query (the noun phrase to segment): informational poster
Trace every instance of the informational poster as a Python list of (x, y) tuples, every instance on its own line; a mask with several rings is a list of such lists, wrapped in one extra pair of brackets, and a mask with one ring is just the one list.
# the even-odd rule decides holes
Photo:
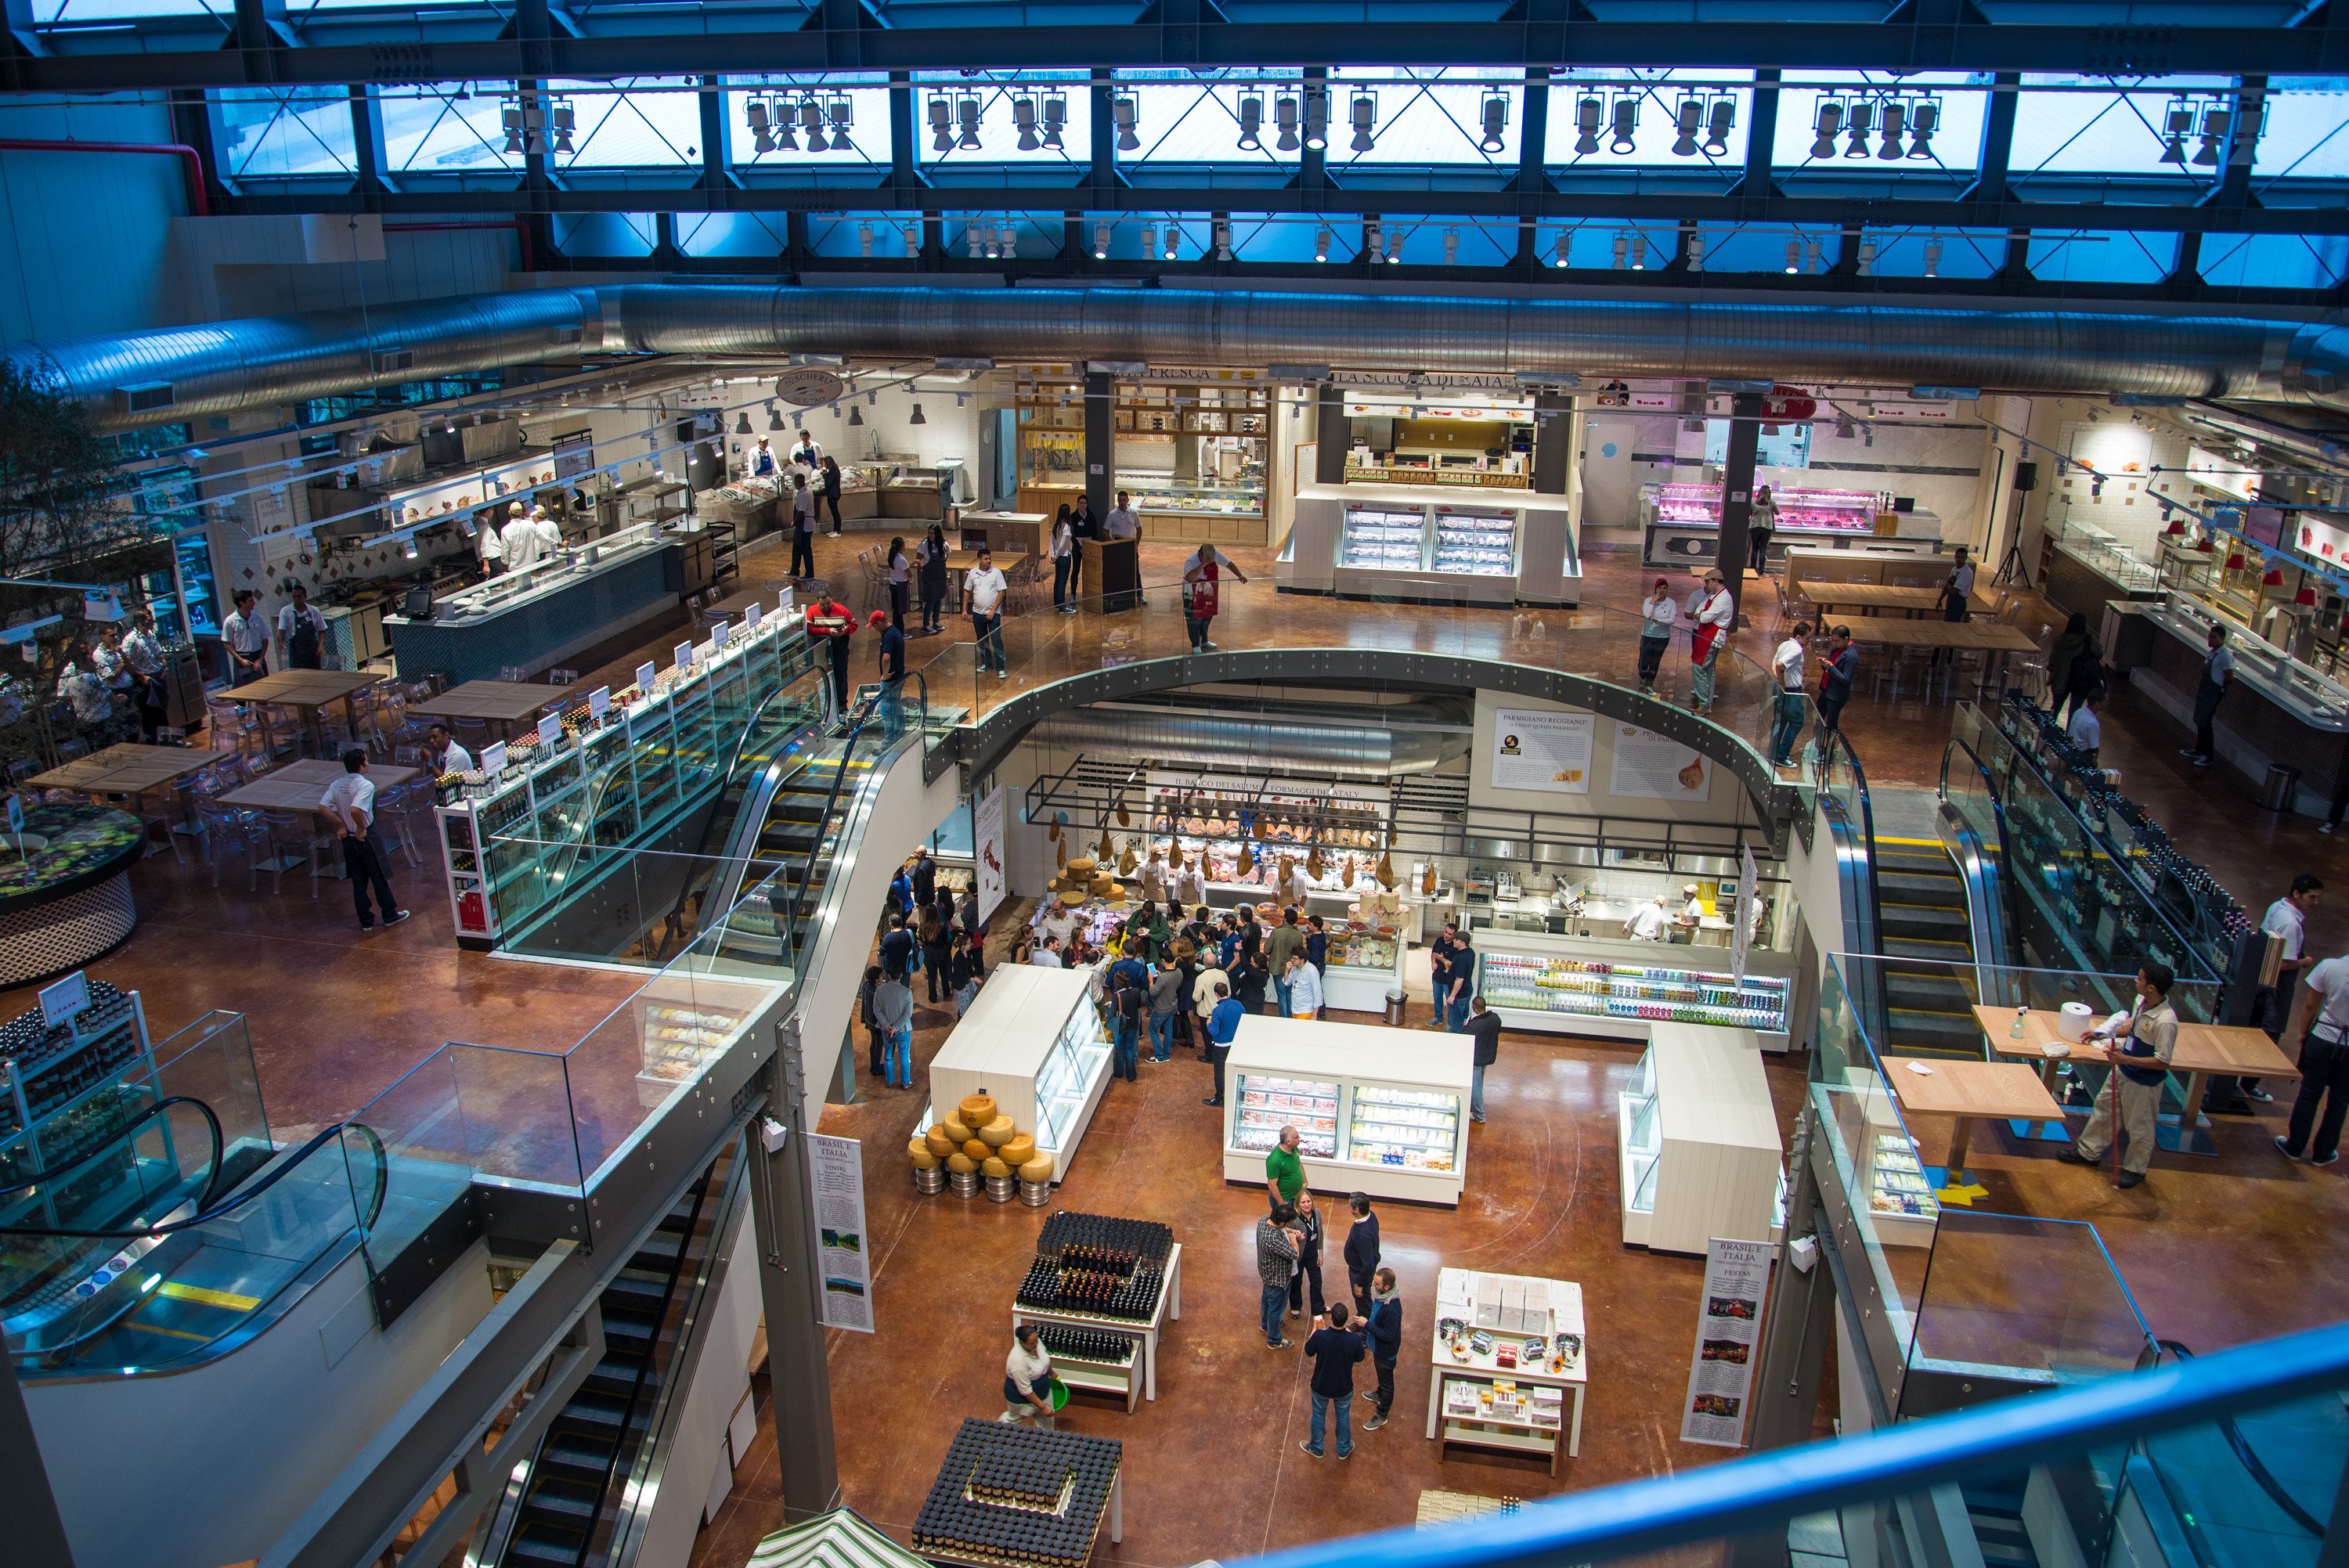
[(1614, 725), (1610, 791), (1618, 796), (1689, 802), (1705, 801), (1710, 797), (1713, 762), (1681, 741), (1619, 721)]
[(1744, 981), (1751, 941), (1758, 918), (1758, 867), (1749, 845), (1741, 848), (1740, 871), (1731, 943), (1733, 975), (1741, 988)]
[(1490, 783), (1494, 788), (1573, 794), (1589, 793), (1597, 717), (1588, 713), (1499, 708), (1495, 711), (1494, 745), (1490, 766)]
[(981, 923), (985, 923), (1009, 893), (1005, 868), (1005, 830), (1006, 791), (999, 788), (978, 802), (973, 814), (974, 841), (974, 872)]
[(1769, 1243), (1713, 1238), (1709, 1243), (1704, 1287), (1680, 1438), (1682, 1441), (1742, 1448), (1754, 1360), (1760, 1353), (1762, 1317), (1773, 1249)]
[(861, 1159), (861, 1143), (858, 1140), (812, 1134), (807, 1138), (822, 1285), (822, 1322), (825, 1326), (875, 1333)]

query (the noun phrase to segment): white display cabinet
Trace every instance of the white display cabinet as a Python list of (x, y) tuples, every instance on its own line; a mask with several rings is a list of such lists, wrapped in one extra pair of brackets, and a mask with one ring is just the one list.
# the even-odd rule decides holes
[(913, 1132), (916, 1137), (970, 1095), (987, 1093), (1019, 1130), (1032, 1134), (1039, 1151), (1054, 1157), (1054, 1182), (1063, 1179), (1111, 1076), (1111, 1044), (1081, 973), (1005, 964), (991, 969), (978, 996), (929, 1065), (931, 1101)]
[(1661, 1023), (1630, 1085), (1619, 1096), (1620, 1188), (1624, 1241), (1659, 1250), (1702, 1254), (1713, 1238), (1777, 1241), (1783, 1230), (1783, 1148), (1758, 1042), (1751, 1030)]
[(1464, 1183), (1473, 1047), (1467, 1037), (1254, 1016), (1242, 1019), (1227, 1059), (1224, 1168), (1226, 1180), (1260, 1185), (1265, 1180), (1264, 1160), (1285, 1125), (1297, 1125), (1308, 1185), (1316, 1189), (1456, 1206)]
[(1342, 923), (1332, 923), (1322, 979), (1326, 1006), (1339, 1010), (1381, 1014), (1388, 992), (1403, 990), (1402, 967), (1404, 943), (1396, 934), (1346, 927)]
[(1751, 1029), (1769, 1050), (1788, 1048), (1789, 955), (1758, 947), (1749, 953), (1747, 973), (1742, 985), (1728, 971), (1728, 950), (1487, 929), (1476, 934), (1479, 990), (1508, 1027), (1647, 1041), (1661, 1024), (1682, 1023)]

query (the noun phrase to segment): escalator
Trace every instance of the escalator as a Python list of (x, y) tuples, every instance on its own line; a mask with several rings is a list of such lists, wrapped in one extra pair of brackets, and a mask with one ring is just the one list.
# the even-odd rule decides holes
[[(855, 738), (776, 764), (765, 787), (754, 791), (729, 847), (723, 895), (728, 912), (717, 943), (719, 956), (798, 969), (807, 934), (805, 913), (818, 909), (847, 812), (860, 785), (871, 776), (876, 748)], [(794, 908), (804, 913), (794, 924), (791, 913)]]
[(600, 1362), (552, 1419), (534, 1455), (520, 1469), (472, 1561), (512, 1568), (574, 1568), (607, 1559), (615, 1536), (626, 1537), (624, 1509), (649, 1508), (651, 1501), (636, 1484), (668, 1429), (663, 1416), (694, 1370), (687, 1346), (718, 1274), (711, 1266), (748, 1194), (739, 1141), (728, 1148), (683, 1193), (602, 1294), (597, 1308), (606, 1348)]
[(1965, 882), (1947, 849), (1939, 841), (1880, 836), (1876, 841), (1875, 859), (1878, 889), (1887, 1047), (1893, 1055), (1982, 1056), (1982, 1032), (1970, 1009), (1981, 999), (1972, 969), (1977, 961)]

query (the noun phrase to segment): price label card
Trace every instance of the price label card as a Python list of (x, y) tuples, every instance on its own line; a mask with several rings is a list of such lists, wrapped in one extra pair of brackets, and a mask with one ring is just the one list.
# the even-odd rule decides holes
[(609, 686), (599, 686), (589, 694), (588, 706), (591, 717), (600, 719), (607, 714), (610, 707), (611, 697)]
[(722, 652), (725, 645), (724, 634), (722, 629), (711, 636), (702, 649), (703, 656), (713, 663)]
[(748, 605), (745, 614), (745, 625), (750, 628), (755, 628), (761, 624), (763, 613), (760, 604), (755, 601)]
[(499, 740), (484, 748), (481, 759), (481, 769), (492, 776), (502, 771), (506, 763), (507, 748), (504, 742)]
[(7, 799), (7, 818), (9, 830), (12, 833), (19, 834), (23, 833), (25, 819), (22, 800), (19, 796), (12, 795)]
[(536, 725), (537, 737), (542, 746), (552, 746), (559, 740), (562, 731), (562, 719), (559, 714), (551, 713), (542, 717)]
[(86, 972), (78, 971), (39, 991), (38, 997), (45, 1023), (53, 1028), (90, 1006), (90, 995)]
[(673, 664), (681, 668), (689, 668), (694, 659), (694, 645), (688, 641), (675, 645), (673, 649)]
[(642, 693), (649, 695), (655, 682), (657, 674), (655, 663), (647, 662), (637, 666), (635, 675), (635, 684)]

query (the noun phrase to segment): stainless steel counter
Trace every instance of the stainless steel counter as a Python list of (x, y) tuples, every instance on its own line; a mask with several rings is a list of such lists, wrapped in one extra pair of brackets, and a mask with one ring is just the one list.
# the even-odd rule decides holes
[(2198, 660), (2207, 649), (2208, 631), (2214, 623), (2225, 625), (2236, 662), (2235, 678), (2304, 726), (2333, 733), (2349, 733), (2349, 689), (2289, 657), (2279, 648), (2190, 597), (2173, 595), (2165, 602), (2127, 607), (2193, 650)]
[[(508, 573), (435, 602), (428, 624), (448, 630), (480, 625), (570, 592), (590, 578), (615, 572), (678, 543), (679, 535), (659, 532), (648, 522), (582, 545), (568, 546), (557, 556), (518, 573)], [(401, 615), (386, 615), (383, 623), (390, 629), (417, 624)]]

